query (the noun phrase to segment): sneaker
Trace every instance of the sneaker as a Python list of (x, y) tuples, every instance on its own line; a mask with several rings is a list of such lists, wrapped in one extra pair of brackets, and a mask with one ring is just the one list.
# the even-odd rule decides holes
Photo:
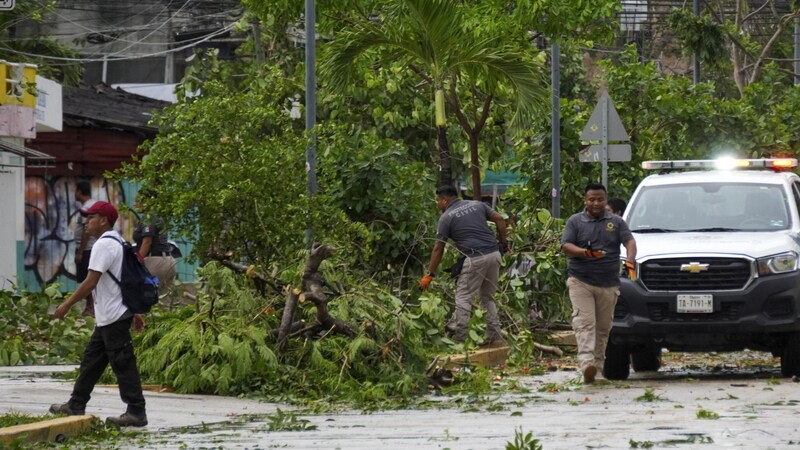
[(69, 405), (69, 403), (64, 403), (60, 404), (52, 404), (49, 409), (50, 414), (63, 414), (71, 416), (81, 415), (85, 415), (85, 411), (83, 410), (72, 409)]
[(596, 366), (592, 365), (587, 365), (583, 370), (584, 383), (589, 384), (594, 383), (597, 372), (597, 370)]
[(142, 427), (148, 425), (146, 414), (139, 416), (134, 415), (127, 412), (117, 417), (106, 417), (106, 423), (115, 425), (119, 427), (127, 426), (136, 427)]

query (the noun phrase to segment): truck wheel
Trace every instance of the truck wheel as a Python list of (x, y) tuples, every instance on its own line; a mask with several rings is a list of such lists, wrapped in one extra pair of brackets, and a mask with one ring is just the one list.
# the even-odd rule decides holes
[(653, 346), (648, 346), (643, 349), (637, 351), (631, 352), (631, 361), (633, 370), (637, 372), (648, 371), (658, 371), (661, 365), (660, 348)]
[(789, 336), (787, 340), (781, 356), (781, 372), (783, 376), (789, 377), (797, 375), (800, 375), (800, 333), (794, 333)]
[(609, 341), (606, 350), (606, 357), (602, 375), (609, 380), (624, 380), (628, 378), (630, 371), (630, 354), (627, 345), (617, 344)]

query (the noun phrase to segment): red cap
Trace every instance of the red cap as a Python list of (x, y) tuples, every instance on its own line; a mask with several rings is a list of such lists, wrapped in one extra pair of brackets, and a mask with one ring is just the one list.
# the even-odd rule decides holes
[(111, 204), (107, 202), (103, 201), (97, 201), (86, 211), (86, 215), (91, 215), (96, 214), (104, 217), (113, 225), (116, 221), (118, 217), (118, 212), (116, 208)]

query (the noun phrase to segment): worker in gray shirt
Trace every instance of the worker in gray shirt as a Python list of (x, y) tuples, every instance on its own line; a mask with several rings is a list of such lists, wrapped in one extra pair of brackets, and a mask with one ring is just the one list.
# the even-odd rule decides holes
[(494, 234), (486, 221), (490, 220), (496, 224), (500, 243), (503, 249), (508, 251), (507, 236), (505, 222), (501, 215), (482, 202), (459, 199), (456, 189), (451, 186), (440, 186), (436, 192), (436, 202), (442, 214), (438, 222), (436, 242), (432, 251), (427, 273), (420, 280), (420, 289), (425, 290), (430, 285), (443, 256), (445, 245), (449, 239), (453, 240), (458, 251), (466, 257), (457, 283), (454, 315), (446, 327), (454, 333), (454, 340), (462, 342), (466, 339), (473, 298), (479, 295), (481, 307), (486, 310), (486, 327), (485, 346), (498, 346), (504, 344), (500, 331), (500, 324), (494, 297), (497, 287), (501, 258), (500, 248)]
[(636, 242), (629, 228), (622, 218), (607, 211), (607, 190), (602, 184), (590, 183), (584, 189), (584, 211), (573, 215), (567, 220), (562, 237), (562, 249), (569, 258), (567, 286), (573, 310), (572, 321), (578, 348), (578, 361), (585, 383), (594, 383), (597, 372), (603, 370), (606, 347), (610, 333), (615, 305), (619, 294), (620, 256), (620, 244), (626, 247), (626, 261), (624, 266), (630, 279), (635, 279)]

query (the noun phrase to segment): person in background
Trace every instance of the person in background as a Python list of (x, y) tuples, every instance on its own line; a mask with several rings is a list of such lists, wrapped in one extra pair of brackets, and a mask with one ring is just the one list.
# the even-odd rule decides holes
[(135, 205), (138, 212), (138, 222), (133, 234), (133, 239), (139, 253), (143, 258), (145, 265), (150, 273), (159, 279), (159, 290), (162, 296), (171, 292), (176, 274), (176, 262), (172, 254), (172, 248), (168, 241), (169, 238), (163, 220), (148, 213), (144, 208), (144, 200), (150, 200), (155, 198), (155, 192), (148, 190), (142, 190), (138, 192)]
[(602, 371), (605, 359), (605, 352), (611, 328), (615, 305), (619, 294), (620, 256), (620, 246), (624, 244), (626, 251), (625, 267), (631, 279), (635, 279), (636, 242), (624, 219), (607, 211), (606, 189), (602, 184), (590, 183), (584, 189), (584, 211), (573, 215), (568, 219), (562, 237), (562, 249), (569, 258), (567, 286), (573, 310), (572, 325), (575, 332), (578, 349), (578, 361), (585, 383), (593, 383), (598, 370)]
[[(79, 206), (79, 214), (77, 218), (74, 234), (74, 240), (76, 244), (74, 259), (76, 267), (76, 279), (79, 284), (83, 282), (86, 278), (88, 273), (88, 266), (92, 248), (97, 238), (85, 232), (86, 222), (86, 211), (96, 202), (91, 197), (91, 186), (89, 181), (81, 180), (76, 183), (75, 198)], [(90, 292), (86, 297), (83, 315), (94, 317), (94, 299)]]
[(93, 291), (95, 300), (96, 325), (82, 356), (79, 372), (69, 402), (51, 405), (49, 410), (51, 414), (83, 415), (95, 386), (109, 364), (116, 377), (121, 399), (128, 407), (123, 415), (106, 418), (106, 422), (119, 426), (130, 426), (141, 427), (148, 424), (140, 374), (137, 367), (130, 330), (132, 324), (136, 331), (141, 331), (145, 325), (141, 315), (131, 313), (124, 304), (120, 287), (110, 274), (122, 279), (123, 238), (114, 228), (118, 215), (117, 209), (109, 203), (97, 200), (87, 211), (86, 232), (97, 238), (90, 257), (88, 275), (71, 296), (56, 308), (54, 315), (56, 319), (63, 320), (71, 307)]
[(619, 198), (612, 198), (607, 201), (606, 208), (609, 212), (618, 216), (622, 217), (625, 211), (627, 204), (623, 199)]
[[(494, 295), (497, 289), (501, 260), (500, 245), (505, 252), (509, 251), (505, 222), (503, 218), (488, 205), (480, 201), (460, 200), (454, 186), (440, 186), (436, 192), (436, 202), (442, 214), (437, 225), (436, 242), (432, 251), (427, 273), (422, 277), (419, 286), (422, 291), (428, 288), (441, 261), (447, 241), (452, 238), (458, 251), (466, 257), (457, 282), (454, 314), (446, 328), (454, 332), (454, 341), (462, 342), (466, 340), (473, 298), (479, 296), (481, 305), (486, 311), (486, 328), (485, 345), (490, 347), (504, 345)], [(496, 224), (500, 244), (487, 223), (488, 219)]]

